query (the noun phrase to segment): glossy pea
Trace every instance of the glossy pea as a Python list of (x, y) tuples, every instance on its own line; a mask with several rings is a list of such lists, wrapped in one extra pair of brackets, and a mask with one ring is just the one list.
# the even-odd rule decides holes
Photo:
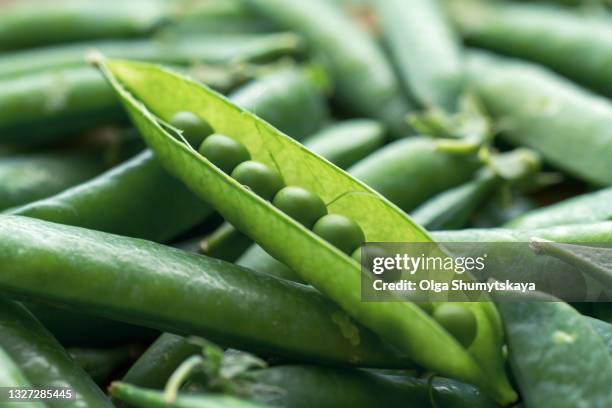
[(466, 347), (470, 346), (474, 339), (477, 331), (477, 323), (474, 315), (467, 307), (454, 303), (443, 303), (433, 310), (433, 318), (443, 327), (461, 344)]
[(237, 166), (230, 175), (236, 180), (250, 189), (256, 194), (266, 200), (270, 200), (284, 185), (281, 175), (277, 171), (262, 163), (254, 161), (245, 161)]
[(197, 146), (209, 135), (213, 132), (213, 131), (209, 124), (191, 112), (182, 111), (175, 114), (170, 121), (171, 125), (182, 131), (182, 136), (193, 146)]
[(227, 136), (219, 134), (212, 134), (205, 139), (200, 146), (199, 152), (210, 161), (226, 173), (231, 173), (234, 168), (241, 163), (250, 160), (250, 154), (244, 145)]
[(317, 220), (327, 214), (327, 209), (325, 204), (319, 196), (303, 188), (295, 186), (288, 186), (280, 190), (274, 197), (273, 204), (278, 208), (308, 228), (311, 228)]
[(364, 233), (357, 223), (351, 219), (342, 215), (336, 214), (328, 214), (317, 221), (312, 230), (318, 235), (347, 254), (351, 254), (354, 250), (362, 245), (365, 241), (365, 237)]

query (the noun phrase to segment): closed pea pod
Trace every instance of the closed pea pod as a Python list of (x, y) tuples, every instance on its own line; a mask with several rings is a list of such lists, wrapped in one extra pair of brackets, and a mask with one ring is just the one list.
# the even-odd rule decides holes
[(373, 39), (371, 38), (332, 5), (322, 0), (311, 0), (307, 2), (297, 2), (290, 0), (248, 0), (247, 4), (284, 27), (294, 30), (304, 36), (315, 56), (329, 72), (335, 84), (335, 96), (344, 108), (360, 116), (370, 117), (381, 121), (387, 126), (394, 137), (405, 137), (409, 130), (403, 118), (411, 108), (405, 98), (401, 93), (399, 85), (389, 64)]
[(66, 406), (73, 407), (85, 407), (89, 406), (104, 407), (113, 407), (104, 394), (76, 363), (72, 360), (68, 354), (46, 329), (21, 305), (7, 300), (2, 300), (0, 311), (0, 345), (22, 369), (25, 376), (32, 386), (43, 388), (48, 387), (67, 387), (72, 389), (75, 394), (75, 400), (68, 402)]
[[(6, 352), (0, 348), (0, 386), (5, 387), (22, 387), (27, 388), (32, 386), (27, 380), (19, 368)], [(44, 404), (36, 402), (23, 402), (19, 405), (25, 408), (45, 408)]]
[(376, 3), (376, 8), (381, 18), (382, 30), (403, 80), (408, 86), (408, 93), (412, 94), (424, 107), (436, 107), (450, 111), (456, 110), (458, 98), (463, 89), (464, 81), (463, 64), (459, 40), (454, 34), (438, 0), (385, 0)]
[(458, 1), (447, 1), (452, 16), (469, 43), (481, 47), (505, 54), (538, 62), (596, 91), (612, 96), (612, 74), (608, 66), (612, 60), (612, 29), (609, 18), (605, 13), (589, 17), (587, 13), (578, 13), (574, 10), (545, 4), (519, 4), (511, 2), (490, 2), (478, 0)]
[[(114, 235), (17, 216), (0, 215), (0, 262), (14, 266), (0, 276), (0, 291), (31, 301), (49, 302), (86, 313), (180, 334), (202, 336), (230, 347), (272, 355), (306, 359), (310, 361), (369, 366), (405, 367), (413, 364), (386, 346), (370, 331), (356, 323), (341, 310), (312, 288), (263, 275), (232, 264), (147, 241)], [(45, 276), (53, 278), (40, 285)], [(102, 293), (99, 287), (113, 288)], [(47, 261), (51, 254), (54, 260), (51, 265)]]
[(0, 61), (0, 78), (9, 78), (61, 68), (86, 66), (86, 56), (93, 50), (119, 58), (135, 58), (139, 60), (184, 66), (203, 65), (210, 68), (235, 61), (246, 62), (252, 61), (262, 63), (278, 57), (298, 53), (301, 47), (300, 38), (290, 33), (274, 33), (257, 35), (214, 35), (173, 38), (102, 41), (95, 41), (38, 48), (19, 52), (5, 53)]
[(500, 136), (512, 144), (529, 147), (541, 154), (544, 161), (585, 181), (598, 185), (608, 185), (612, 183), (608, 157), (612, 152), (612, 133), (610, 129), (612, 122), (612, 103), (577, 86), (546, 69), (533, 64), (482, 53), (470, 53), (468, 68), (471, 84), (492, 116), (499, 124), (501, 132)]

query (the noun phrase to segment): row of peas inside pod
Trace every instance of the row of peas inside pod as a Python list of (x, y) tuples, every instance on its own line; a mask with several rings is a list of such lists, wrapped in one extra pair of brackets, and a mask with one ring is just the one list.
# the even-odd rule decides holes
[[(299, 186), (285, 186), (282, 177), (278, 171), (263, 163), (251, 160), (251, 155), (244, 145), (228, 136), (216, 133), (208, 124), (191, 112), (177, 112), (171, 120), (171, 125), (178, 130), (190, 145), (199, 145), (198, 152), (218, 168), (265, 200), (271, 201), (273, 205), (342, 251), (356, 260), (361, 262), (361, 248), (365, 241), (364, 233), (358, 224), (348, 217), (338, 214), (328, 214), (326, 205), (319, 196)], [(471, 311), (457, 303), (442, 303), (433, 305), (422, 305), (424, 309), (462, 345), (468, 347), (473, 341), (476, 334), (476, 319)]]

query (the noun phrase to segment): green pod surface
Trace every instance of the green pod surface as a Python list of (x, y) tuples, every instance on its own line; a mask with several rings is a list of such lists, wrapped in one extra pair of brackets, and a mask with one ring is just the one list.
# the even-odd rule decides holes
[(384, 123), (395, 137), (402, 137), (410, 133), (404, 118), (411, 108), (406, 99), (400, 92), (400, 86), (382, 52), (372, 38), (353, 23), (335, 7), (324, 0), (314, 0), (297, 2), (292, 0), (248, 0), (248, 4), (283, 27), (297, 32), (305, 38), (316, 58), (329, 72), (335, 87), (335, 96), (345, 109), (356, 115), (374, 118)]
[(612, 356), (602, 339), (583, 316), (563, 302), (543, 301), (522, 302), (514, 301), (499, 301), (498, 306), (506, 328), (508, 345), (509, 359), (526, 407), (556, 406), (563, 407), (604, 407), (612, 404), (612, 395), (608, 386), (612, 380)]
[(12, 207), (17, 206), (48, 197), (89, 179), (100, 173), (107, 167), (104, 158), (92, 151), (75, 150), (38, 153), (0, 158), (0, 211)]
[(484, 200), (501, 189), (523, 181), (539, 170), (540, 164), (538, 156), (526, 149), (518, 149), (503, 154), (491, 156), (489, 165), (480, 170), (474, 179), (460, 186), (447, 190), (427, 201), (411, 213), (412, 218), (418, 223), (428, 230), (451, 229), (464, 227), (468, 223), (469, 219)]
[(598, 185), (611, 185), (612, 181), (608, 158), (612, 155), (612, 103), (605, 99), (590, 93), (576, 86), (546, 69), (533, 64), (480, 53), (472, 53), (468, 59), (470, 82), (488, 110), (500, 126), (501, 136), (512, 144), (530, 147), (540, 153), (545, 161), (556, 167), (588, 182)]
[(96, 383), (102, 387), (106, 385), (109, 378), (114, 372), (122, 367), (132, 359), (138, 352), (138, 348), (131, 346), (123, 346), (118, 348), (106, 349), (78, 348), (72, 348), (67, 350), (70, 355), (77, 363)]
[(574, 10), (541, 4), (520, 4), (509, 2), (491, 2), (478, 0), (458, 1), (449, 0), (452, 17), (469, 43), (505, 54), (538, 62), (578, 82), (607, 95), (612, 95), (612, 72), (610, 68), (612, 61), (612, 24), (607, 14), (590, 16), (586, 13), (578, 13)]
[(201, 348), (191, 343), (184, 337), (168, 333), (164, 333), (149, 347), (131, 367), (123, 377), (121, 381), (134, 385), (147, 388), (159, 389), (163, 389), (170, 377), (180, 364), (184, 362), (190, 356), (201, 353)]
[[(46, 301), (88, 313), (176, 333), (199, 335), (231, 347), (314, 361), (371, 366), (406, 366), (406, 360), (395, 353), (370, 332), (354, 323), (347, 315), (311, 288), (266, 276), (225, 262), (145, 241), (22, 217), (2, 215), (0, 219), (0, 263), (13, 266), (0, 276), (0, 290), (32, 300)], [(48, 256), (53, 256), (53, 263), (49, 264)]]
[(460, 41), (451, 28), (438, 0), (386, 0), (376, 2), (376, 9), (381, 19), (381, 25), (385, 39), (395, 60), (399, 72), (411, 95), (423, 106), (441, 108), (448, 111), (455, 111), (458, 99), (464, 87), (464, 71)]
[(479, 206), (483, 200), (492, 194), (500, 185), (500, 180), (496, 175), (489, 173), (476, 178), (464, 184), (441, 193), (435, 196), (418, 207), (413, 211), (410, 214), (414, 221), (428, 230), (453, 229), (464, 227), (468, 222), (470, 217)]
[(0, 18), (0, 50), (23, 48), (70, 41), (114, 37), (126, 37), (147, 34), (171, 15), (174, 8), (171, 2), (159, 0), (114, 1), (112, 5), (94, 0), (60, 0), (52, 3), (37, 1), (15, 2), (14, 5), (4, 6)]
[(94, 128), (100, 125), (122, 120), (124, 116), (111, 89), (96, 70), (90, 67), (79, 67), (54, 70), (16, 78), (5, 78), (0, 80), (0, 142), (10, 144), (25, 146), (43, 144), (48, 144), (79, 132)]
[(409, 212), (429, 198), (441, 192), (470, 180), (481, 165), (475, 154), (446, 152), (438, 149), (438, 145), (435, 139), (424, 137), (415, 137), (391, 143), (350, 167), (348, 171), (355, 177), (380, 193), (403, 210)]
[(536, 229), (559, 225), (584, 224), (595, 223), (612, 219), (612, 209), (610, 205), (612, 201), (612, 188), (607, 188), (590, 193), (567, 199), (555, 204), (542, 208), (533, 210), (512, 220), (503, 226), (507, 228), (518, 229)]
[[(160, 166), (151, 152), (146, 151), (90, 181), (43, 200), (12, 209), (11, 213), (77, 226), (157, 241), (167, 241), (196, 225), (212, 213), (211, 209)], [(246, 109), (260, 112), (262, 117), (272, 120), (274, 124), (288, 133), (299, 136), (308, 130), (321, 126), (323, 117), (314, 115), (325, 111), (325, 101), (318, 89), (309, 82), (311, 78), (301, 70), (288, 69), (277, 73), (272, 73), (241, 88), (232, 95), (233, 100)], [(270, 119), (265, 115), (274, 114)]]
[[(31, 388), (31, 384), (30, 384), (21, 370), (4, 350), (0, 347), (0, 387), (18, 387)], [(45, 408), (45, 404), (38, 402), (24, 402), (20, 402), (19, 406), (25, 408)]]
[(601, 320), (596, 319), (591, 317), (585, 316), (584, 318), (588, 321), (593, 329), (602, 339), (607, 346), (609, 351), (612, 353), (612, 324)]
[(110, 401), (89, 377), (72, 359), (52, 335), (22, 306), (14, 302), (2, 299), (0, 310), (0, 345), (22, 370), (25, 376), (32, 386), (41, 388), (48, 387), (70, 387), (77, 397), (64, 405), (67, 407), (112, 407)]
[(401, 407), (428, 408), (434, 406), (449, 408), (492, 408), (497, 406), (494, 402), (483, 395), (475, 387), (455, 381), (442, 378), (435, 378), (430, 382), (426, 379), (419, 379), (411, 377), (379, 375), (361, 370), (327, 368), (319, 366), (278, 366), (251, 372), (247, 374), (254, 382), (249, 399), (268, 406), (283, 408), (332, 408), (341, 407), (362, 408), (382, 406), (387, 407)]
[(0, 59), (0, 78), (13, 77), (52, 69), (86, 65), (86, 56), (93, 50), (118, 58), (130, 58), (161, 63), (181, 65), (222, 64), (231, 62), (266, 61), (279, 56), (295, 54), (301, 47), (300, 38), (290, 32), (258, 35), (214, 35), (183, 37), (176, 39), (145, 39), (105, 41), (99, 41), (53, 46), (2, 55)]
[(163, 393), (159, 391), (140, 388), (124, 383), (113, 383), (110, 388), (110, 392), (112, 396), (128, 404), (132, 407), (143, 408), (265, 408), (265, 406), (239, 399), (232, 396), (221, 394), (180, 394), (172, 401), (168, 402)]

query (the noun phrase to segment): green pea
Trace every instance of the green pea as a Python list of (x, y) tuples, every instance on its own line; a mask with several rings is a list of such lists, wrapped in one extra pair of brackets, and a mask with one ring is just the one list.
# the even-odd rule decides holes
[(283, 186), (283, 179), (277, 171), (262, 163), (254, 161), (245, 161), (236, 167), (231, 174), (232, 177), (242, 184), (250, 188), (255, 193), (266, 200), (270, 200)]
[(230, 173), (236, 166), (245, 161), (250, 160), (250, 154), (244, 145), (227, 136), (220, 134), (212, 134), (203, 141), (199, 149), (200, 154), (201, 154), (226, 173)]
[(336, 214), (328, 214), (317, 221), (313, 228), (314, 232), (347, 254), (351, 254), (354, 250), (362, 245), (365, 241), (365, 236), (359, 225), (351, 219), (342, 215)]
[(311, 228), (317, 220), (327, 214), (327, 209), (325, 204), (319, 196), (303, 188), (295, 186), (289, 186), (283, 188), (274, 196), (273, 203), (276, 207), (307, 227)]
[(214, 132), (208, 123), (197, 116), (193, 113), (185, 111), (182, 111), (175, 114), (170, 121), (170, 124), (183, 132), (182, 135), (192, 146), (197, 146), (209, 135)]
[(356, 249), (355, 249), (351, 255), (351, 257), (357, 261), (357, 262), (361, 263), (362, 259), (362, 255), (361, 246)]
[(433, 318), (453, 336), (461, 344), (467, 348), (473, 341), (476, 335), (477, 322), (472, 311), (465, 307), (456, 303), (444, 303), (437, 307), (433, 313)]

